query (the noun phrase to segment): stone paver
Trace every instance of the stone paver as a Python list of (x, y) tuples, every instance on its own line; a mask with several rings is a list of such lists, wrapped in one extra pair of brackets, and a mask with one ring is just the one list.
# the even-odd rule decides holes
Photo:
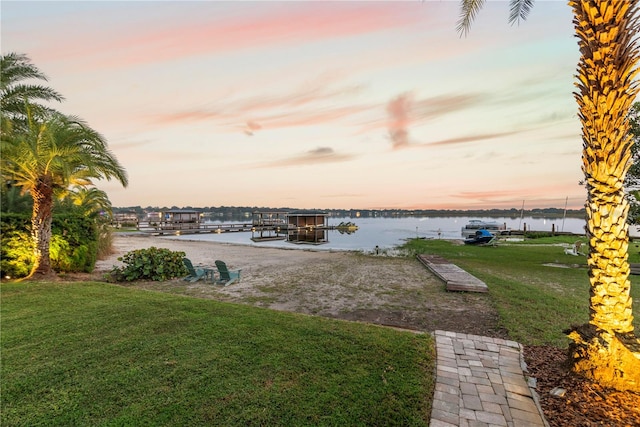
[(430, 426), (435, 427), (467, 426), (548, 427), (538, 403), (535, 391), (530, 388), (525, 375), (526, 369), (522, 353), (522, 346), (517, 342), (495, 338), (435, 330), (437, 359), (436, 364), (436, 382)]

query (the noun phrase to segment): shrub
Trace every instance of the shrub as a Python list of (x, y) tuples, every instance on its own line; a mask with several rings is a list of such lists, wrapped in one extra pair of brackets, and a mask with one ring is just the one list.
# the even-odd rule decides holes
[(186, 276), (188, 273), (183, 261), (185, 253), (181, 251), (174, 251), (164, 248), (151, 247), (147, 249), (134, 250), (117, 259), (125, 264), (123, 267), (114, 267), (111, 273), (112, 277), (118, 281), (131, 281), (143, 279), (157, 281), (161, 281), (178, 277)]
[(51, 265), (55, 271), (62, 271), (66, 272), (71, 271), (72, 265), (72, 258), (71, 260), (72, 251), (69, 242), (59, 235), (53, 234), (51, 237), (49, 246)]
[[(99, 234), (95, 221), (80, 215), (65, 214), (61, 215), (55, 214), (52, 220), (52, 233), (50, 243), (50, 256), (52, 268), (58, 272), (90, 272), (94, 269), (97, 258)], [(2, 277), (20, 278), (28, 275), (35, 260), (33, 243), (30, 234), (30, 216), (26, 214), (11, 214), (5, 213), (0, 218), (0, 225), (2, 232), (0, 236), (1, 258), (1, 273)]]
[(2, 277), (9, 278), (19, 278), (27, 276), (31, 270), (35, 259), (32, 240), (28, 232), (21, 230), (8, 230), (3, 227), (0, 263), (0, 268)]
[(50, 252), (52, 267), (58, 272), (90, 272), (94, 269), (97, 258), (98, 244), (98, 236), (97, 227), (95, 221), (90, 218), (69, 214), (54, 215), (52, 225), (52, 236), (50, 244)]

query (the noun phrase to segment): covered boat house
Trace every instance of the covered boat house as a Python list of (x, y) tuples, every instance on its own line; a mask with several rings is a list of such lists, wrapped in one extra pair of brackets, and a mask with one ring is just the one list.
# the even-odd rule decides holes
[(324, 212), (300, 212), (289, 213), (287, 220), (289, 228), (287, 241), (293, 243), (322, 244), (328, 242), (328, 231), (329, 229), (327, 221), (328, 214)]
[(328, 214), (324, 212), (317, 212), (297, 211), (293, 212), (277, 211), (257, 211), (253, 213), (252, 232), (252, 241), (279, 240), (286, 240), (293, 243), (299, 243), (320, 244), (328, 242), (328, 233), (329, 227), (327, 221)]
[(253, 212), (252, 223), (252, 235), (251, 240), (255, 242), (274, 240), (285, 240), (287, 235), (287, 218), (288, 212), (278, 211), (258, 211)]
[(168, 210), (160, 213), (160, 217), (157, 226), (160, 230), (200, 230), (200, 212), (193, 210)]

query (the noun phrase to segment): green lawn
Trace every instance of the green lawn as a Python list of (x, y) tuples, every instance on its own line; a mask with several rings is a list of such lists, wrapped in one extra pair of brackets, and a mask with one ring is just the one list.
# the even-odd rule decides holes
[(1, 286), (2, 352), (0, 379), (2, 389), (1, 426), (174, 426), (178, 425), (263, 426), (331, 426), (386, 425), (427, 426), (433, 387), (434, 353), (431, 335), (402, 332), (371, 325), (352, 323), (133, 289), (101, 283), (6, 283)]
[[(515, 242), (501, 243), (496, 246), (457, 245), (441, 240), (412, 240), (405, 246), (414, 253), (439, 254), (487, 283), (492, 303), (498, 311), (502, 325), (508, 330), (510, 338), (526, 345), (539, 345), (548, 344), (565, 348), (569, 342), (563, 331), (573, 325), (587, 323), (589, 314), (589, 279), (585, 256), (566, 255), (560, 243), (574, 243), (576, 237), (567, 236), (533, 239), (520, 243)], [(630, 276), (632, 283), (631, 292), (634, 302), (633, 307), (636, 314), (640, 311), (640, 276)], [(629, 250), (629, 262), (640, 262), (637, 244), (631, 244)], [(640, 321), (637, 316), (634, 320), (635, 329), (640, 328)]]

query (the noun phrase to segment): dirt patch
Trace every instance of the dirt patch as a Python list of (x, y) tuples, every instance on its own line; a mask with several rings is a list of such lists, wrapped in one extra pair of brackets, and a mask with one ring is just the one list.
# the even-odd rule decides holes
[(116, 258), (131, 250), (154, 246), (185, 252), (195, 265), (213, 266), (216, 259), (224, 260), (231, 269), (241, 269), (241, 281), (225, 287), (202, 281), (190, 283), (179, 280), (163, 282), (139, 282), (125, 285), (136, 287), (281, 310), (341, 319), (366, 322), (420, 331), (433, 331), (437, 329), (505, 338), (507, 333), (498, 325), (498, 316), (491, 304), (489, 294), (446, 292), (443, 283), (414, 258), (382, 256), (352, 252), (269, 248), (171, 239), (136, 235), (115, 237), (114, 252), (108, 259), (99, 261), (94, 276), (101, 276), (119, 263)]

